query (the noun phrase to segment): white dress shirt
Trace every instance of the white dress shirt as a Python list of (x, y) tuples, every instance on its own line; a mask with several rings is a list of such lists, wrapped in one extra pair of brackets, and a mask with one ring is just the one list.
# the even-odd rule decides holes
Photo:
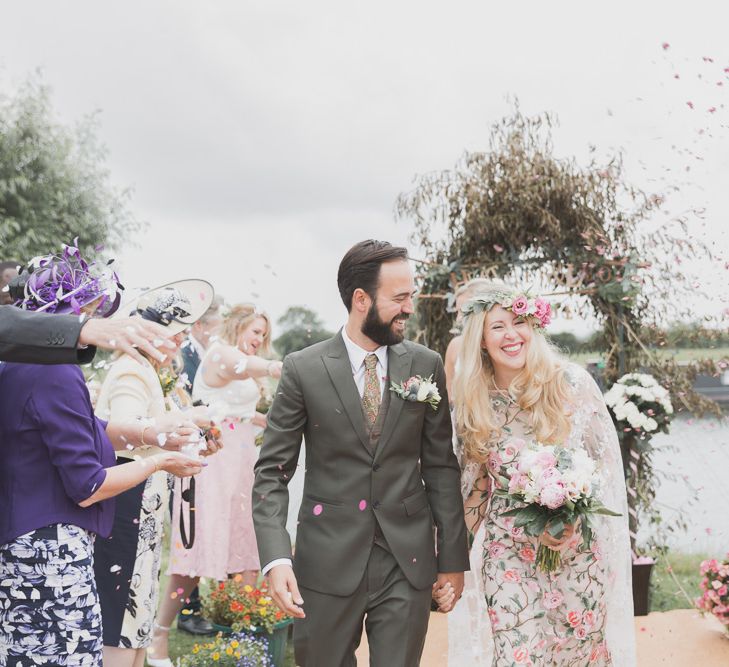
[[(364, 395), (365, 375), (366, 368), (364, 362), (368, 354), (375, 354), (377, 357), (377, 364), (376, 368), (381, 391), (384, 391), (386, 383), (388, 368), (387, 346), (381, 346), (373, 351), (369, 351), (362, 348), (351, 340), (346, 331), (346, 327), (342, 327), (341, 333), (349, 359), (353, 376), (360, 398)], [(265, 575), (274, 567), (284, 564), (291, 566), (293, 564), (289, 558), (274, 559), (262, 569), (262, 574)]]

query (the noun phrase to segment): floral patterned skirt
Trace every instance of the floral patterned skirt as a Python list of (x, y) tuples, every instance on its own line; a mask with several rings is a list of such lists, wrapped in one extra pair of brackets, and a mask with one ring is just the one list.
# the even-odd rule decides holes
[[(144, 648), (151, 643), (152, 630), (158, 602), (164, 520), (168, 507), (169, 489), (167, 472), (156, 472), (142, 483), (117, 496), (115, 517), (111, 535), (108, 539), (96, 538), (94, 563), (103, 619), (103, 642), (105, 646), (128, 648)], [(118, 464), (126, 464), (125, 459), (119, 459)]]
[(523, 529), (514, 527), (514, 518), (502, 518), (500, 514), (505, 508), (497, 497), (486, 519), (482, 574), (493, 634), (495, 653), (494, 664), (503, 667), (518, 665), (573, 667), (607, 667), (613, 664), (605, 640), (606, 615), (605, 596), (608, 583), (607, 571), (597, 541), (588, 547), (584, 545), (579, 532), (562, 549), (562, 567), (552, 573), (540, 572), (535, 563), (538, 540), (525, 535)]
[(0, 547), (0, 665), (22, 666), (39, 664), (90, 667), (102, 664), (102, 622), (93, 568), (93, 534), (84, 529), (68, 524), (55, 524), (29, 532)]

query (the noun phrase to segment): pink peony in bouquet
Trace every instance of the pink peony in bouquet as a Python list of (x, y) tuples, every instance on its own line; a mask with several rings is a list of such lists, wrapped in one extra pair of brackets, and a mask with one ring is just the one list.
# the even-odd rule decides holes
[[(506, 476), (500, 480), (502, 488), (495, 493), (517, 502), (520, 506), (505, 512), (501, 516), (513, 517), (517, 528), (522, 527), (528, 536), (539, 537), (545, 530), (556, 539), (562, 539), (567, 525), (580, 526), (584, 542), (588, 545), (592, 539), (590, 517), (594, 514), (622, 516), (606, 507), (599, 500), (599, 480), (595, 462), (583, 448), (569, 448), (559, 445), (546, 445), (536, 442), (523, 449), (520, 454), (503, 472)], [(560, 552), (541, 543), (537, 552), (536, 563), (543, 572), (554, 572), (561, 564)]]

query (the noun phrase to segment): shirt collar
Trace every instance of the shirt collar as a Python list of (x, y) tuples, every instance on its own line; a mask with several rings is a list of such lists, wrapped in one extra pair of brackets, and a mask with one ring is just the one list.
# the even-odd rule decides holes
[(387, 366), (387, 346), (381, 346), (372, 352), (364, 349), (352, 341), (347, 334), (346, 327), (342, 327), (341, 333), (349, 358), (353, 372), (357, 372), (362, 366), (367, 355), (374, 353), (377, 357), (380, 364), (384, 370)]

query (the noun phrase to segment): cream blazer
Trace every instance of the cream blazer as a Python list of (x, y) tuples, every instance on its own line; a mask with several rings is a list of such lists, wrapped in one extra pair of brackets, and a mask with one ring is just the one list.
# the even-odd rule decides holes
[[(161, 416), (166, 411), (163, 393), (157, 373), (149, 363), (141, 364), (125, 354), (113, 362), (100, 390), (96, 405), (96, 413), (99, 418), (109, 421), (126, 422), (138, 419), (144, 420)], [(145, 457), (162, 451), (160, 447), (152, 445), (116, 451), (117, 458), (133, 458), (137, 456)]]

